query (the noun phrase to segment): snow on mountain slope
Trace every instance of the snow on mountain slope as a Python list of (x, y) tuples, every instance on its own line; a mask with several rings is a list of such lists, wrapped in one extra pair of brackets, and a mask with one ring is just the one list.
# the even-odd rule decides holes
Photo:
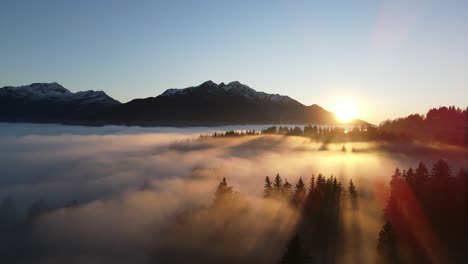
[(7, 86), (0, 89), (0, 95), (8, 95), (16, 97), (28, 97), (32, 99), (58, 98), (62, 98), (67, 97), (73, 95), (70, 91), (59, 84), (54, 82), (55, 83), (34, 83), (30, 85), (17, 87)]
[(60, 102), (78, 102), (83, 104), (92, 103), (99, 103), (105, 105), (119, 104), (119, 102), (110, 97), (102, 91), (83, 91), (75, 93), (71, 92), (58, 83), (55, 82), (51, 83), (34, 83), (30, 85), (17, 87), (7, 86), (0, 89), (0, 96), (6, 96), (24, 100), (37, 101), (46, 101), (48, 100)]
[(195, 91), (203, 90), (207, 92), (219, 92), (219, 90), (222, 90), (228, 94), (241, 96), (251, 100), (268, 101), (278, 103), (298, 102), (289, 97), (277, 94), (270, 94), (263, 92), (258, 92), (248, 86), (237, 81), (234, 81), (227, 84), (222, 83), (218, 84), (211, 81), (207, 81), (198, 86), (191, 87), (179, 89), (169, 89), (164, 92), (159, 96), (178, 96), (188, 94)]

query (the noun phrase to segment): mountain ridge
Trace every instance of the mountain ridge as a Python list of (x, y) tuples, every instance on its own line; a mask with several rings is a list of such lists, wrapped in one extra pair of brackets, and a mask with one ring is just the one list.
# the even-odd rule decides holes
[(7, 86), (0, 88), (0, 121), (15, 122), (63, 122), (87, 118), (104, 109), (121, 103), (101, 91), (95, 91), (91, 90), (76, 92), (72, 92), (56, 82), (50, 83), (35, 83), (19, 87)]
[[(96, 121), (105, 120), (110, 123), (128, 125), (148, 124), (146, 125), (162, 124), (167, 125), (174, 124), (206, 125), (221, 124), (319, 124), (334, 125), (338, 123), (334, 114), (315, 104), (307, 106), (287, 96), (276, 94), (270, 94), (256, 91), (248, 86), (237, 81), (217, 84), (212, 81), (206, 81), (199, 85), (180, 89), (176, 88), (168, 89), (156, 97), (139, 98), (117, 106), (97, 117)], [(359, 120), (354, 120), (353, 124), (367, 124), (369, 123)]]
[[(171, 88), (154, 97), (142, 98), (137, 98), (123, 104), (101, 91), (88, 90), (73, 93), (58, 83), (35, 83), (19, 87), (7, 86), (0, 88), (0, 120), (10, 122), (45, 122), (78, 123), (92, 125), (118, 124), (123, 125), (206, 125), (229, 124), (316, 124), (333, 125), (338, 123), (334, 114), (315, 104), (307, 106), (285, 95), (271, 94), (256, 90), (238, 81), (217, 84), (210, 80), (198, 85), (185, 88)], [(353, 124), (369, 124), (365, 121), (354, 120)]]

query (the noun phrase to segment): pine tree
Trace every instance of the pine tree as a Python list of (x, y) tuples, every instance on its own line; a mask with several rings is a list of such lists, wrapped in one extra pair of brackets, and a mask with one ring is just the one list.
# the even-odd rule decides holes
[(352, 198), (353, 196), (353, 198), (357, 197), (357, 192), (354, 184), (351, 178), (349, 182), (348, 190)]
[(267, 175), (265, 179), (264, 192), (264, 197), (267, 198), (271, 197), (273, 192), (273, 186), (271, 182), (269, 177)]
[(402, 184), (402, 176), (400, 171), (399, 168), (396, 168), (395, 171), (392, 176), (390, 183), (390, 194), (388, 202), (386, 207), (384, 210), (385, 217), (390, 220), (390, 217), (396, 217), (399, 213), (400, 203), (400, 199), (401, 199), (400, 195)]
[(394, 188), (395, 186), (402, 177), (402, 175), (399, 169), (400, 168), (396, 168), (391, 180), (390, 183), (391, 188)]
[(333, 192), (336, 193), (340, 191), (341, 191), (341, 187), (338, 182), (336, 177), (331, 176), (333, 177), (332, 184), (333, 188)]
[(320, 172), (317, 177), (316, 188), (320, 190), (323, 186), (325, 184), (325, 180), (322, 174)]
[(315, 178), (314, 174), (312, 174), (310, 183), (309, 188), (309, 193), (312, 193), (314, 191), (315, 187)]
[(420, 162), (417, 167), (415, 172), (414, 181), (414, 188), (417, 198), (422, 201), (426, 199), (427, 188), (428, 184), (429, 176), (428, 170), (425, 164), (421, 162)]
[(421, 186), (426, 184), (428, 179), (428, 170), (425, 164), (421, 162), (418, 165), (417, 169), (416, 167), (415, 179), (415, 183), (416, 185), (421, 187)]
[(311, 179), (309, 185), (309, 189), (307, 195), (306, 194), (305, 205), (307, 207), (311, 207), (313, 203), (316, 189), (316, 185), (315, 178), (314, 174), (312, 174)]
[(292, 191), (292, 185), (286, 180), (288, 179), (285, 179), (285, 183), (283, 185), (282, 189), (282, 193), (284, 198), (289, 199), (291, 197)]
[(273, 192), (276, 197), (279, 197), (282, 191), (283, 186), (281, 176), (280, 178), (279, 172), (275, 177), (273, 185)]
[(405, 180), (408, 184), (409, 185), (413, 188), (415, 187), (415, 174), (412, 168), (410, 167), (406, 173), (405, 176)]
[(450, 169), (448, 165), (444, 160), (441, 159), (435, 163), (433, 166), (430, 174), (436, 182), (436, 183), (441, 184), (447, 184), (450, 179)]
[(229, 199), (233, 192), (232, 189), (232, 187), (228, 186), (228, 184), (225, 177), (224, 179), (220, 182), (214, 195), (214, 204), (218, 204), (225, 201), (229, 200)]
[(299, 206), (303, 204), (306, 194), (306, 190), (305, 185), (303, 182), (302, 178), (301, 177), (295, 187), (293, 202), (295, 206)]

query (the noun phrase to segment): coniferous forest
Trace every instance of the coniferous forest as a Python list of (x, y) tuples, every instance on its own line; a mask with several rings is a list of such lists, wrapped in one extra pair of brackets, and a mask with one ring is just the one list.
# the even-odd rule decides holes
[(300, 136), (324, 142), (374, 141), (399, 142), (414, 142), (412, 141), (435, 143), (441, 143), (465, 147), (467, 138), (466, 132), (467, 110), (452, 106), (435, 108), (428, 111), (426, 115), (413, 114), (406, 117), (393, 120), (389, 120), (382, 122), (379, 126), (367, 124), (352, 127), (347, 129), (335, 126), (328, 126), (306, 125), (302, 127), (296, 126), (291, 127), (287, 126), (274, 126), (258, 131), (253, 130), (241, 131), (227, 131), (223, 133), (215, 133), (210, 136), (215, 137), (230, 137), (256, 135), (275, 135)]
[[(376, 263), (464, 263), (467, 258), (468, 241), (467, 195), (468, 182), (466, 170), (461, 169), (455, 174), (444, 160), (439, 160), (429, 168), (422, 161), (414, 168), (401, 170), (397, 167), (389, 179), (390, 192), (386, 206), (382, 214), (383, 225), (376, 239)], [(300, 214), (293, 232), (286, 244), (280, 263), (336, 263), (344, 240), (340, 212), (345, 203), (351, 203), (351, 210), (357, 210), (359, 205), (359, 191), (351, 178), (344, 186), (335, 176), (326, 177), (321, 174), (311, 177), (306, 185), (301, 177), (296, 184), (292, 184), (278, 174), (273, 178), (266, 176), (263, 193), (265, 199), (279, 199), (291, 204)], [(220, 183), (215, 193), (214, 205), (220, 202), (232, 200), (235, 193), (224, 178)]]
[[(382, 213), (382, 227), (375, 239), (376, 263), (466, 263), (468, 242), (467, 231), (467, 173), (463, 168), (454, 173), (443, 159), (429, 167), (421, 162), (413, 168), (401, 169), (397, 168), (389, 178), (389, 193), (385, 208)], [(360, 196), (360, 188), (350, 179), (343, 182), (332, 175), (328, 177), (320, 174), (291, 183), (287, 179), (277, 174), (273, 177), (265, 176), (262, 194), (264, 200), (278, 202), (295, 211), (298, 217), (290, 233), (283, 242), (283, 247), (279, 249), (282, 253), (276, 263), (336, 263), (343, 250), (350, 250), (343, 247), (343, 242), (354, 238), (344, 236), (342, 210), (359, 210)], [(1, 255), (5, 263), (21, 263), (38, 259), (43, 255), (50, 254), (46, 245), (41, 245), (34, 235), (35, 225), (42, 214), (65, 208), (75, 208), (81, 205), (75, 199), (60, 208), (52, 208), (42, 199), (31, 205), (25, 216), (18, 215), (14, 198), (6, 197), (0, 203)], [(224, 177), (215, 189), (211, 207), (185, 211), (178, 216), (173, 227), (177, 230), (194, 227), (192, 221), (200, 215), (221, 216), (217, 232), (226, 232), (224, 239), (229, 238), (228, 224), (241, 207), (238, 205), (249, 203), (240, 190), (235, 190)], [(172, 257), (162, 258), (163, 262), (170, 261)], [(253, 226), (258, 219), (250, 219)], [(161, 260), (161, 256), (156, 256), (155, 261)], [(248, 259), (256, 259), (250, 255)]]
[(381, 258), (387, 263), (464, 263), (468, 257), (467, 214), (467, 173), (463, 168), (454, 173), (444, 160), (440, 160), (428, 168), (424, 163), (419, 163), (415, 169), (411, 168), (401, 170), (397, 168), (391, 177), (390, 184), (390, 195), (383, 213), (384, 224), (379, 234), (377, 249)]

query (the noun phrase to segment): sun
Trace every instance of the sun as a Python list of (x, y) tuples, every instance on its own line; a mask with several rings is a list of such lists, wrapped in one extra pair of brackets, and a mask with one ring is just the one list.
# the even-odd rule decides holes
[(342, 122), (349, 122), (358, 117), (358, 110), (357, 106), (354, 102), (350, 101), (346, 100), (348, 101), (343, 101), (339, 102), (336, 104), (334, 113), (335, 113), (337, 119)]

